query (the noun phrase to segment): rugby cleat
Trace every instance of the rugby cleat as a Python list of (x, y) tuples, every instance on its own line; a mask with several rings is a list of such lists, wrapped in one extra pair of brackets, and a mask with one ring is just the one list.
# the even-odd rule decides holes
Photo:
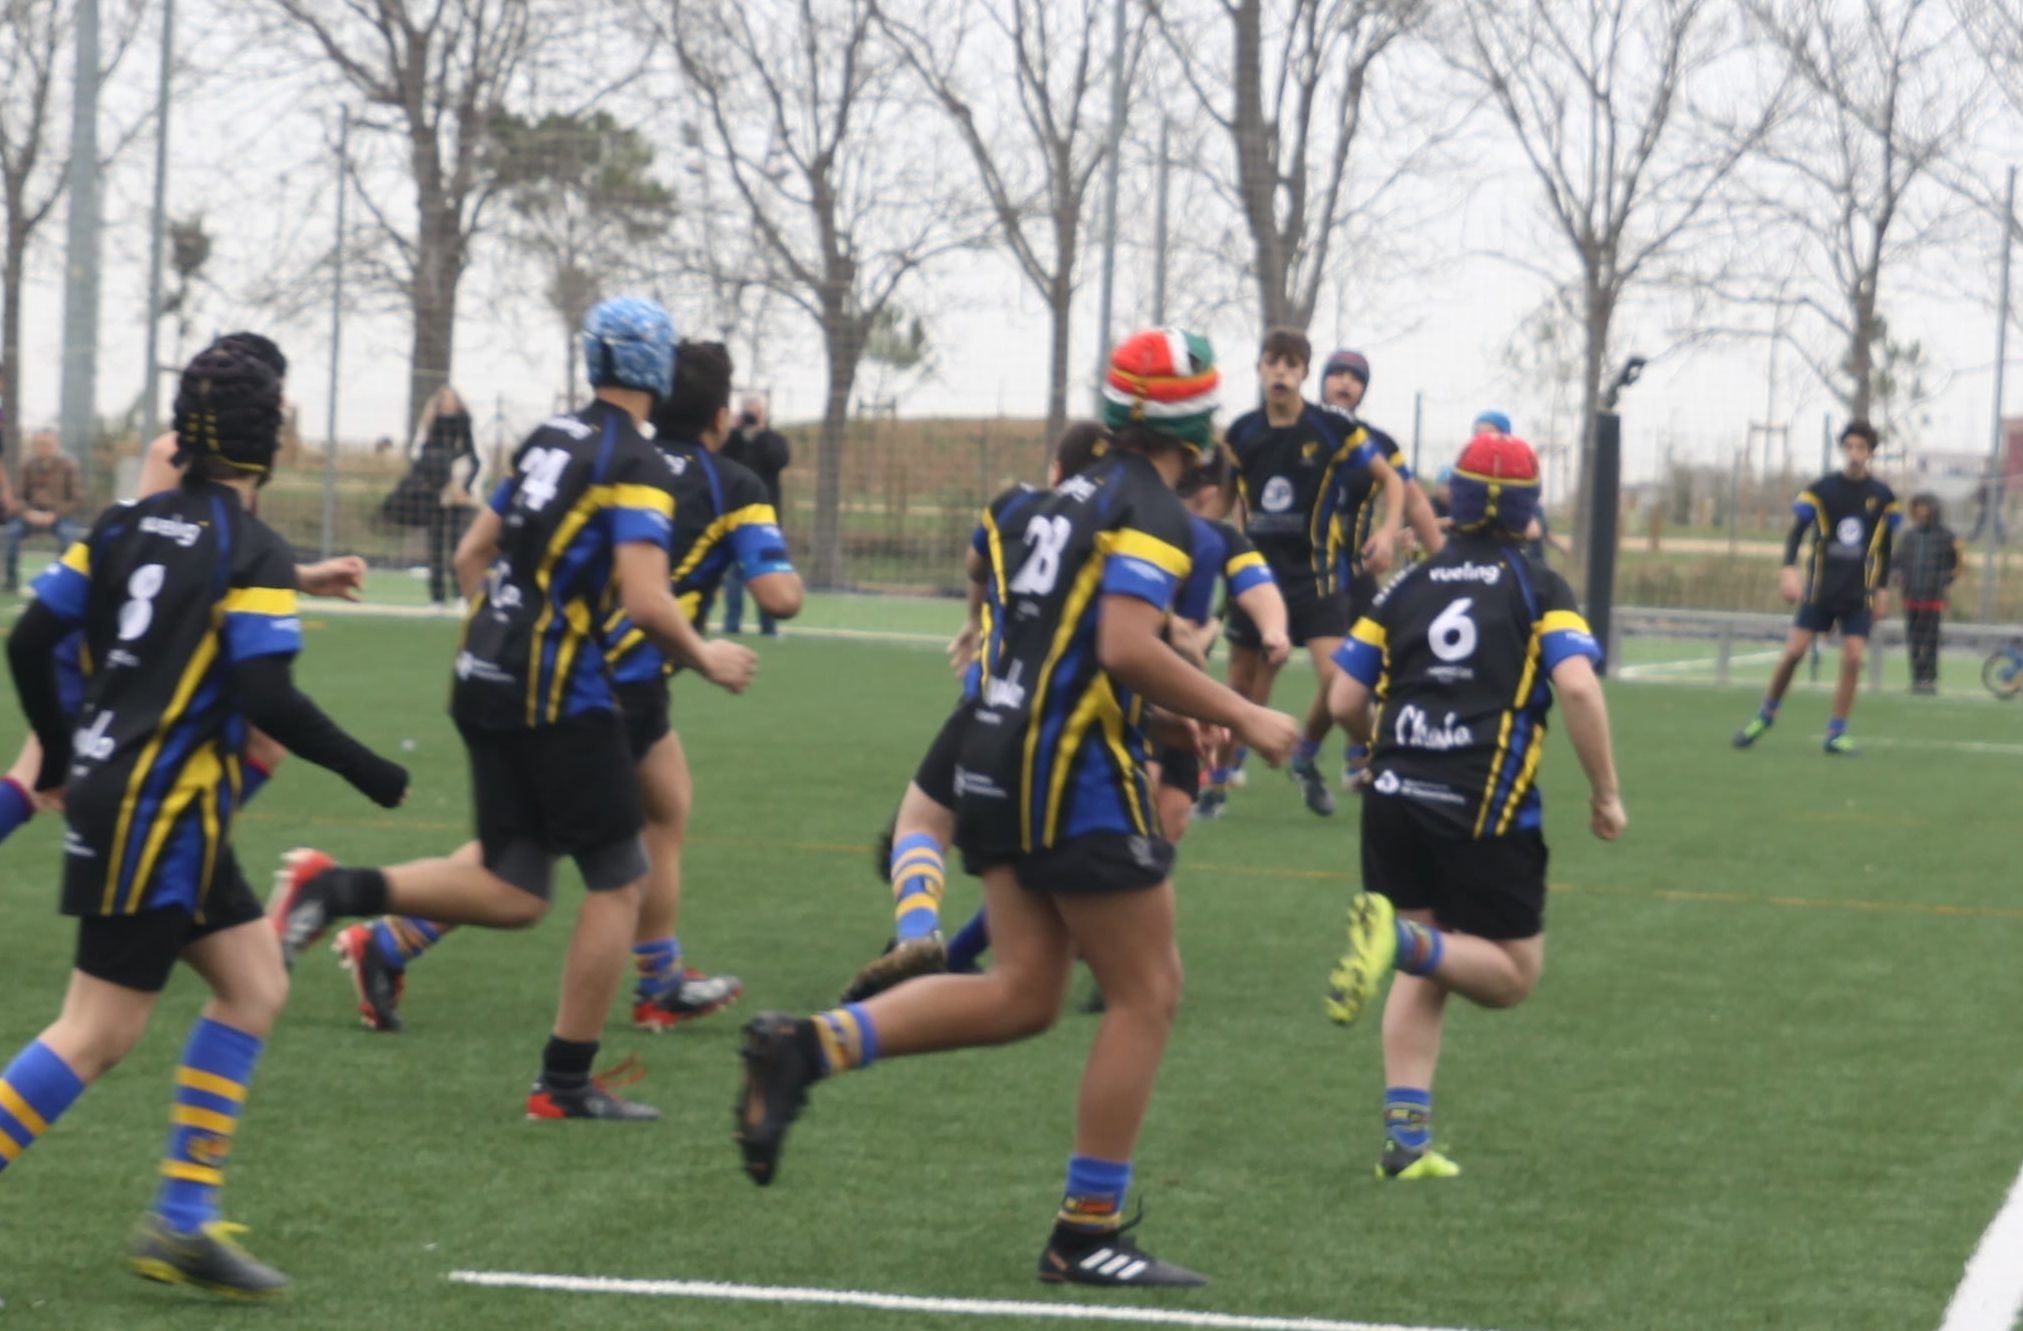
[(387, 961), (377, 943), (374, 924), (354, 924), (339, 931), (332, 942), (332, 949), (351, 978), (362, 1023), (366, 1029), (386, 1033), (401, 1033), (405, 1028), (398, 1010), (404, 991), (404, 972)]
[(923, 975), (945, 973), (948, 967), (946, 944), (940, 931), (928, 935), (889, 944), (885, 952), (859, 970), (842, 993), (839, 1003), (846, 1004), (862, 1002), (907, 980)]
[(1316, 761), (1311, 759), (1296, 760), (1288, 765), (1288, 773), (1300, 785), (1305, 802), (1310, 811), (1319, 816), (1332, 816), (1336, 809), (1335, 800)]
[(594, 1076), (578, 1087), (558, 1087), (543, 1077), (535, 1082), (527, 1102), (526, 1117), (530, 1120), (588, 1119), (592, 1120), (645, 1122), (656, 1121), (661, 1117), (660, 1110), (615, 1094), (617, 1089), (634, 1084), (644, 1076), (644, 1067), (629, 1056), (605, 1073)]
[(1331, 973), (1329, 991), (1325, 1006), (1329, 1018), (1343, 1026), (1355, 1024), (1395, 963), (1397, 947), (1396, 912), (1389, 898), (1363, 891), (1354, 898), (1349, 906), (1348, 949)]
[(281, 942), (284, 964), (291, 970), (302, 954), (322, 936), (331, 920), (328, 904), (317, 881), (319, 877), (337, 866), (330, 856), (315, 850), (299, 848), (285, 853), (274, 877), (274, 889), (267, 904), (267, 916)]
[(1738, 749), (1745, 749), (1752, 745), (1771, 728), (1773, 721), (1759, 713), (1737, 730), (1731, 740), (1732, 746)]
[(1193, 816), (1201, 820), (1215, 820), (1224, 816), (1228, 807), (1228, 788), (1217, 786), (1211, 786), (1201, 792), (1194, 807)]
[(189, 1285), (223, 1297), (242, 1300), (267, 1300), (285, 1293), (291, 1284), (286, 1276), (249, 1255), (234, 1236), (245, 1231), (245, 1226), (221, 1221), (208, 1222), (195, 1233), (179, 1233), (158, 1216), (148, 1216), (139, 1226), (129, 1247), (128, 1268), (144, 1278), (161, 1283)]
[(1155, 1257), (1138, 1246), (1128, 1232), (1138, 1224), (1135, 1219), (1107, 1232), (1084, 1232), (1057, 1225), (1038, 1263), (1038, 1277), (1042, 1282), (1075, 1284), (1112, 1288), (1199, 1287), (1209, 1283), (1205, 1276)]
[(1461, 1173), (1460, 1166), (1430, 1147), (1413, 1150), (1387, 1139), (1384, 1151), (1376, 1167), (1376, 1177), (1380, 1180), (1398, 1180), (1403, 1181), (1453, 1178)]
[(1860, 756), (1862, 751), (1849, 735), (1843, 732), (1826, 738), (1823, 745), (1825, 753), (1832, 756)]
[(737, 1001), (742, 995), (742, 982), (735, 976), (710, 976), (689, 968), (681, 972), (678, 978), (658, 993), (636, 992), (633, 1013), (634, 1026), (652, 1033), (666, 1032), (683, 1023), (709, 1016)]
[(735, 1114), (737, 1128), (734, 1138), (740, 1149), (746, 1174), (759, 1186), (768, 1186), (776, 1178), (778, 1161), (787, 1131), (806, 1104), (808, 1087), (820, 1078), (815, 1058), (802, 1036), (801, 1023), (785, 1013), (764, 1013), (745, 1026), (746, 1041), (741, 1050), (744, 1072)]

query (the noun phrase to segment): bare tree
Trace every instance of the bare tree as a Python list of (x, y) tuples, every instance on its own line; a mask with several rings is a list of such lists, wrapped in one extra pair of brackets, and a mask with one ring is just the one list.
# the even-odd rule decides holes
[(1708, 88), (1706, 98), (1728, 103), (1721, 113), (1694, 106), (1696, 81), (1731, 49), (1724, 13), (1714, 0), (1516, 0), (1504, 5), (1461, 4), (1454, 63), (1485, 88), (1539, 185), (1549, 229), (1565, 246), (1570, 264), (1548, 264), (1512, 255), (1570, 294), (1582, 331), (1579, 451), (1576, 489), (1577, 547), (1585, 548), (1595, 416), (1616, 317), (1628, 291), (1646, 280), (1703, 216), (1747, 149), (1759, 140), (1774, 114), (1775, 96), (1756, 107), (1735, 107), (1733, 86)]
[(1188, 0), (1148, 0), (1180, 72), (1207, 115), (1230, 137), (1235, 178), (1218, 183), (1245, 220), (1262, 324), (1309, 327), (1335, 246), (1353, 211), (1370, 207), (1389, 181), (1350, 191), (1352, 155), (1364, 130), (1372, 68), (1399, 40), (1418, 26), (1431, 8), (1427, 0), (1213, 0), (1212, 13), (1229, 25), (1227, 37), (1216, 36)]
[[(0, 235), (0, 356), (0, 404), (4, 404), (4, 436), (0, 436), (0, 451), (17, 457), (21, 414), (21, 308), (29, 248), (38, 230), (64, 196), (68, 183), (70, 89), (76, 12), (74, 0), (11, 0), (0, 8), (0, 209), (4, 209), (4, 233)], [(99, 79), (108, 80), (132, 43), (145, 8), (140, 0), (122, 0), (108, 26)], [(109, 138), (114, 146), (101, 165), (132, 140), (139, 124)]]
[[(1946, 239), (1964, 204), (1936, 178), (1951, 153), (1969, 134), (1982, 102), (1983, 80), (1957, 60), (1957, 24), (1937, 0), (1751, 0), (1751, 15), (1806, 95), (1757, 152), (1767, 171), (1753, 208), (1757, 245), (1767, 230), (1784, 240), (1773, 248), (1795, 266), (1789, 303), (1808, 314), (1815, 336), (1800, 330), (1790, 341), (1853, 417), (1869, 418), (1875, 402), (1883, 278)], [(1768, 303), (1745, 291), (1737, 298), (1744, 303)]]
[[(926, 0), (901, 17), (887, 4), (880, 17), (904, 58), (954, 125), (974, 164), (1004, 240), (1021, 272), (1048, 307), (1050, 327), (1046, 438), (1055, 439), (1065, 425), (1072, 311), (1083, 239), (1081, 225), (1091, 183), (1107, 156), (1108, 118), (1094, 107), (1111, 64), (1122, 59), (1134, 66), (1139, 44), (1134, 36), (1126, 52), (1108, 49), (1112, 0), (981, 0), (955, 7)], [(995, 83), (1008, 83), (1017, 107), (979, 105), (970, 90)], [(1010, 81), (977, 77), (1010, 66)]]
[(412, 196), (412, 216), (382, 197), (377, 181), (354, 169), (353, 185), (391, 257), (390, 276), (403, 292), (412, 320), (408, 422), (417, 421), (424, 403), (450, 378), (458, 289), (494, 185), (483, 168), (488, 127), (507, 109), (508, 94), (547, 27), (560, 20), (556, 6), (529, 0), (262, 0), (284, 18), (340, 79), (366, 100), (362, 129), (402, 142)]
[(950, 192), (928, 137), (901, 98), (902, 62), (878, 28), (874, 0), (799, 0), (762, 15), (737, 0), (670, 0), (667, 16), (680, 67), (707, 123), (708, 153), (730, 181), (735, 222), (755, 235), (763, 268), (754, 276), (808, 316), (820, 330), (829, 371), (818, 453), (812, 580), (817, 586), (836, 586), (842, 577), (841, 508), (842, 451), (852, 392), (871, 331), (881, 312), (922, 264), (956, 247), (976, 242), (978, 230)]

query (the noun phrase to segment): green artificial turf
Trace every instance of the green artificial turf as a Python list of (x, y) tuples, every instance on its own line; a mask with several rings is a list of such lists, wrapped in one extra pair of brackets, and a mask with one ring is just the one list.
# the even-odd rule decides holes
[[(238, 1310), (132, 1280), (118, 1263), (125, 1230), (151, 1196), (172, 1067), (201, 990), (188, 974), (171, 985), (144, 1045), (0, 1179), (0, 1327), (97, 1328), (802, 1328), (1015, 1327), (1015, 1320), (471, 1289), (445, 1279), (458, 1268), (830, 1287), (955, 1297), (1110, 1303), (1510, 1331), (1727, 1331), (1738, 1327), (1894, 1331), (1933, 1325), (2023, 1158), (2023, 1026), (2013, 1016), (2023, 907), (2015, 865), (2023, 708), (1976, 697), (1965, 681), (1953, 699), (1864, 694), (1854, 732), (1877, 746), (1857, 761), (1820, 753), (1825, 698), (1804, 691), (1754, 752), (1728, 749), (1755, 691), (1629, 682), (1611, 690), (1631, 832), (1613, 847), (1587, 836), (1579, 768), (1556, 735), (1544, 770), (1554, 885), (1548, 974), (1531, 1003), (1504, 1014), (1453, 1008), (1435, 1134), (1467, 1172), (1454, 1182), (1400, 1186), (1372, 1180), (1382, 1082), (1376, 1030), (1330, 1027), (1319, 1004), (1357, 862), (1354, 803), (1329, 823), (1308, 815), (1285, 777), (1259, 769), (1222, 822), (1197, 826), (1182, 848), (1179, 880), (1188, 994), (1139, 1152), (1147, 1245), (1215, 1277), (1205, 1292), (1122, 1296), (1045, 1290), (1031, 1279), (1070, 1142), (1074, 1087), (1094, 1019), (1069, 1015), (1050, 1035), (1013, 1048), (895, 1061), (819, 1088), (770, 1190), (746, 1182), (729, 1141), (738, 1015), (649, 1038), (613, 1014), (605, 1056), (641, 1055), (649, 1074), (634, 1092), (668, 1115), (654, 1126), (527, 1123), (520, 1113), (551, 1013), (575, 885), (566, 872), (557, 918), (529, 933), (455, 936), (412, 970), (402, 1037), (360, 1031), (345, 977), (322, 950), (306, 959), (250, 1101), (225, 1200), (255, 1250), (298, 1281), (285, 1308)], [(743, 1013), (822, 1006), (888, 935), (889, 895), (871, 876), (868, 847), (953, 697), (932, 645), (803, 635), (764, 645), (759, 683), (738, 700), (684, 678), (674, 707), (699, 784), (681, 935), (695, 964), (744, 977)], [(311, 843), (355, 862), (444, 852), (467, 835), (464, 757), (443, 714), (452, 623), (314, 616), (301, 681), (335, 716), (415, 768), (410, 804), (385, 814), (307, 764), (288, 764), (241, 821), (239, 854), (258, 882), (287, 847)], [(53, 913), (60, 827), (43, 817), (0, 849), (0, 1059), (55, 1013), (68, 965), (72, 929)], [(956, 613), (950, 603), (822, 600), (809, 619), (832, 628), (941, 635)], [(956, 878), (949, 913), (966, 914), (975, 890)], [(1290, 704), (1305, 705), (1305, 673), (1286, 676)], [(0, 742), (10, 753), (21, 727), (8, 708)]]

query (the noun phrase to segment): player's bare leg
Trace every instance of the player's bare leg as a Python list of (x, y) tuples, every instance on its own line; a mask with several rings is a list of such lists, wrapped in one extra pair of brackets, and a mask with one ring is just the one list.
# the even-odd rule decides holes
[(735, 976), (708, 976), (685, 966), (677, 930), (682, 888), (682, 855), (694, 797), (694, 783), (679, 736), (669, 731), (648, 752), (637, 766), (645, 818), (643, 833), (650, 869), (635, 928), (632, 955), (639, 977), (631, 1005), (634, 1025), (657, 1033), (718, 1011), (741, 996), (742, 986)]
[(585, 893), (565, 961), (554, 1035), (560, 1039), (592, 1043), (599, 1041), (607, 1017), (627, 974), (632, 939), (646, 885), (643, 880), (628, 887)]
[(1757, 714), (1735, 733), (1732, 743), (1735, 748), (1748, 748), (1774, 724), (1777, 712), (1797, 670), (1809, 651), (1816, 635), (1813, 631), (1794, 627), (1789, 633), (1762, 703)]
[(1306, 644), (1316, 672), (1317, 689), (1307, 715), (1305, 730), (1287, 771), (1299, 783), (1306, 805), (1316, 816), (1331, 816), (1335, 811), (1335, 800), (1319, 767), (1320, 745), (1334, 722), (1327, 704), (1329, 689), (1336, 670), (1332, 657), (1342, 641), (1339, 637), (1314, 638)]
[(939, 923), (945, 887), (945, 858), (955, 836), (955, 812), (910, 780), (895, 817), (891, 840), (892, 852), (887, 868), (894, 896), (895, 935), (887, 950), (861, 968), (844, 989), (842, 1002), (864, 1001), (910, 978), (940, 973), (948, 969), (948, 949)]
[(1054, 901), (1076, 945), (1106, 997), (1107, 1005), (1084, 1071), (1078, 1100), (1076, 1142), (1077, 1155), (1124, 1162), (1131, 1159), (1180, 1001), (1183, 973), (1175, 936), (1174, 893), (1170, 882), (1145, 891), (1054, 897)]
[(1846, 756), (1857, 755), (1860, 751), (1846, 733), (1847, 726), (1860, 684), (1867, 644), (1867, 637), (1843, 634), (1840, 665), (1833, 701), (1832, 713), (1825, 741), (1825, 749), (1830, 754)]

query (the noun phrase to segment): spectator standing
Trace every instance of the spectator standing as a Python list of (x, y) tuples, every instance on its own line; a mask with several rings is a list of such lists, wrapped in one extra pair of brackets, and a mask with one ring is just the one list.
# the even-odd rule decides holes
[(1959, 574), (1960, 552), (1957, 536), (1944, 524), (1941, 503), (1932, 493), (1919, 493), (1910, 500), (1910, 527), (1899, 534), (1894, 574), (1903, 600), (1912, 671), (1912, 693), (1936, 694), (1942, 623), (1948, 590)]
[(18, 562), (23, 538), (34, 533), (49, 533), (59, 555), (78, 538), (74, 518), (83, 506), (81, 475), (77, 462), (63, 453), (59, 439), (53, 431), (41, 431), (32, 442), (33, 454), (23, 467), (20, 505), (7, 522), (5, 589), (10, 592), (19, 591)]
[[(756, 395), (744, 399), (737, 424), (722, 450), (723, 455), (755, 472), (766, 487), (774, 511), (784, 517), (785, 511), (782, 501), (781, 473), (791, 464), (791, 448), (786, 438), (770, 428), (767, 403)], [(734, 563), (725, 575), (722, 589), (725, 603), (723, 632), (733, 634), (741, 632), (744, 604), (744, 579)], [(761, 607), (758, 611), (760, 631), (765, 637), (778, 636), (777, 622)]]
[(436, 608), (448, 607), (453, 590), (452, 560), (456, 545), (476, 508), (473, 492), (480, 466), (469, 412), (454, 389), (446, 384), (426, 405), (412, 446), (410, 471), (383, 505), (383, 516), (393, 524), (425, 529), (430, 601)]
[(1994, 541), (1999, 545), (2007, 544), (2002, 508), (2004, 489), (2003, 477), (1999, 473), (1985, 478), (1975, 490), (1976, 507), (1974, 523), (1967, 539), (1971, 542), (1980, 542), (1992, 521)]

